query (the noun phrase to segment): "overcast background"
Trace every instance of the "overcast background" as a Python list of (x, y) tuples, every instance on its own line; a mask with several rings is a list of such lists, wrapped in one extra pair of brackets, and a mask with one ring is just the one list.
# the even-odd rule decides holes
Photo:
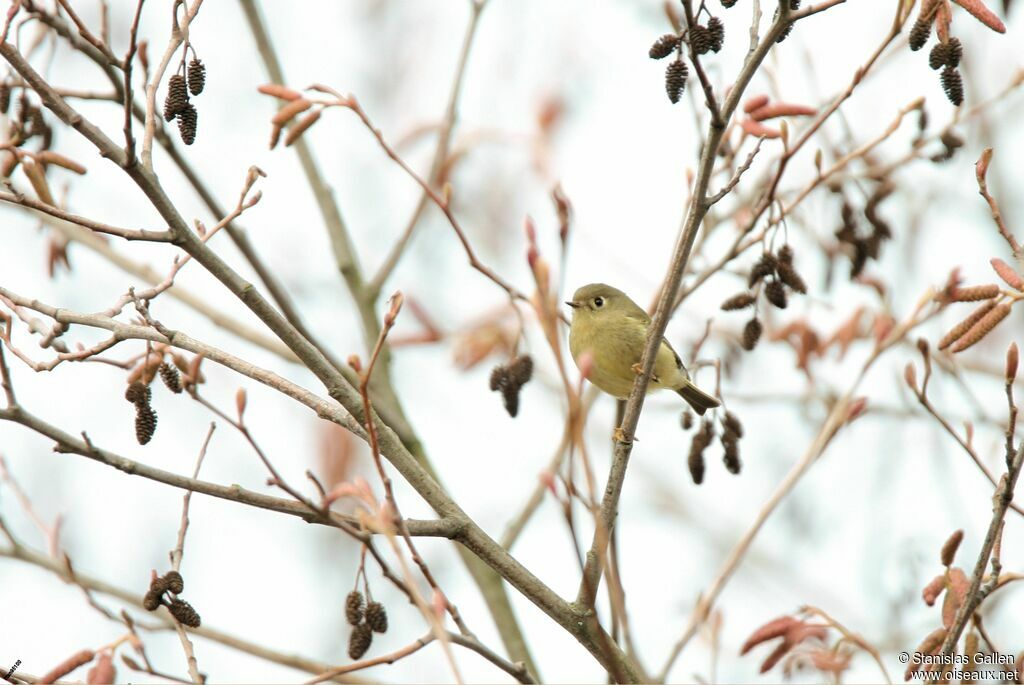
[[(600, 280), (615, 284), (646, 305), (663, 276), (685, 202), (687, 170), (695, 168), (697, 133), (690, 107), (669, 105), (662, 86), (663, 65), (647, 58), (648, 45), (667, 28), (659, 0), (491, 0), (482, 17), (463, 91), (454, 147), (472, 143), (453, 174), (454, 209), (483, 260), (524, 291), (531, 288), (522, 223), (527, 214), (536, 220), (543, 253), (557, 264), (557, 223), (547, 193), (559, 180), (576, 209), (565, 288)], [(938, 610), (920, 602), (920, 589), (939, 571), (938, 548), (953, 529), (967, 530), (959, 561), (970, 570), (991, 515), (989, 483), (932, 421), (878, 410), (848, 427), (769, 521), (720, 599), (724, 622), (717, 677), (722, 683), (752, 680), (768, 647), (740, 659), (737, 649), (756, 626), (807, 603), (819, 606), (884, 650), (890, 673), (902, 673), (894, 654), (911, 648), (939, 623)], [(817, 431), (826, 410), (807, 393), (842, 392), (870, 349), (861, 341), (840, 364), (830, 352), (812, 389), (786, 346), (764, 344), (724, 381), (724, 396), (746, 425), (741, 476), (726, 473), (712, 447), (707, 479), (696, 488), (685, 470), (690, 437), (678, 428), (679, 398), (654, 395), (646, 406), (620, 507), (621, 562), (633, 629), (643, 661), (656, 671), (684, 627), (690, 610), (754, 515)], [(241, 220), (258, 250), (293, 294), (311, 328), (340, 358), (367, 351), (315, 205), (293, 151), (266, 149), (275, 102), (255, 92), (267, 79), (237, 2), (206, 2), (192, 29), (192, 41), (208, 68), (206, 91), (198, 98), (199, 135), (187, 154), (223, 205), (232, 206), (250, 164), (266, 170), (262, 202)], [(207, 624), (278, 649), (333, 663), (347, 663), (343, 599), (353, 584), (358, 549), (341, 533), (236, 504), (196, 495), (182, 569), (189, 599)], [(321, 82), (357, 95), (373, 121), (393, 143), (441, 118), (469, 13), (468, 3), (454, 0), (335, 1), (261, 3), (291, 86)], [(529, 339), (539, 370), (514, 421), (486, 385), (493, 358), (464, 373), (453, 362), (452, 342), (398, 349), (392, 370), (411, 421), (456, 500), (495, 538), (525, 500), (560, 439), (564, 416), (551, 356), (534, 325)], [(893, 311), (902, 318), (926, 289), (960, 266), (969, 283), (992, 282), (988, 258), (1007, 256), (974, 185), (974, 163), (984, 146), (997, 148), (990, 176), (1009, 223), (1023, 237), (1019, 161), (1023, 146), (1019, 92), (958, 128), (967, 145), (945, 166), (920, 161), (898, 173), (900, 191), (882, 206), (897, 236), (869, 270), (890, 282)], [(0, 452), (46, 522), (63, 515), (63, 542), (78, 570), (143, 594), (152, 568), (165, 571), (179, 522), (182, 492), (51, 450), (52, 444), (18, 425), (0, 424)], [(36, 376), (8, 354), (21, 404), (73, 434), (86, 430), (94, 443), (159, 468), (189, 474), (211, 418), (196, 402), (155, 389), (159, 426), (152, 444), (137, 446), (121, 372), (104, 364), (65, 365)], [(365, 271), (374, 272), (414, 208), (419, 192), (350, 112), (333, 109), (306, 135), (338, 200)], [(39, 674), (78, 649), (106, 644), (124, 630), (87, 606), (78, 589), (35, 567), (0, 558), (0, 664)], [(818, 105), (842, 89), (890, 27), (893, 1), (859, 0), (810, 19), (771, 55), (748, 92), (779, 92), (789, 101)], [(422, 304), (445, 332), (457, 334), (503, 305), (502, 291), (469, 268), (449, 225), (431, 208), (384, 293), (399, 289)], [(73, 272), (45, 277), (46, 233), (21, 212), (1, 206), (0, 283), (16, 292), (77, 311), (102, 311), (137, 281), (78, 245), (69, 249)], [(289, 481), (304, 485), (304, 469), (323, 470), (318, 456), (325, 427), (307, 409), (208, 363), (206, 396), (228, 409), (238, 386), (246, 387), (254, 435)], [(878, 136), (903, 106), (924, 95), (934, 129), (954, 116), (923, 53), (910, 53), (903, 39), (842, 108), (857, 142)], [(775, 321), (805, 316), (828, 333), (858, 305), (879, 306), (869, 289), (845, 284), (845, 262), (835, 289), (825, 292), (815, 246), (839, 225), (835, 198), (824, 192), (803, 203), (790, 228), (810, 289)], [(115, 225), (160, 228), (158, 216), (128, 179), (75, 134), (60, 130), (55, 148), (90, 167), (82, 179), (57, 170), (50, 182), (68, 187), (68, 209)], [(968, 108), (1003, 89), (1024, 60), (1019, 6), (1004, 35), (993, 34), (957, 7), (953, 32), (963, 40)], [(545, 682), (603, 681), (604, 675), (582, 646), (515, 592), (512, 599)], [(516, 557), (564, 597), (575, 594), (579, 573), (558, 508), (548, 499), (513, 550)], [(1001, 429), (979, 419), (1006, 417), (1001, 383), (971, 380), (972, 395), (948, 376), (938, 376), (931, 392), (956, 425), (967, 417), (978, 422), (975, 445), (994, 470), (1001, 470)], [(719, 313), (716, 305), (742, 287), (742, 276), (721, 274), (690, 299), (668, 328), (672, 342), (687, 348), (712, 315), (716, 332), (701, 356), (720, 357), (746, 317)], [(500, 643), (475, 587), (449, 543), (422, 539), (420, 549), (478, 637), (500, 650)], [(156, 318), (316, 389), (313, 376), (224, 332), (168, 297), (153, 306)], [(211, 682), (294, 682), (309, 676), (197, 638), (195, 655)], [(201, 477), (269, 492), (259, 460), (227, 425), (218, 426)], [(726, 24), (725, 49), (706, 61), (719, 89), (733, 77), (746, 50), (751, 0), (728, 11), (708, 2)], [(875, 408), (914, 408), (899, 380), (903, 365), (920, 358), (909, 348), (891, 352), (860, 388)], [(392, 628), (374, 641), (370, 657), (399, 647), (425, 632), (421, 618), (372, 570), (371, 585), (390, 609)], [(993, 597), (985, 625), (1005, 652), (1024, 650), (1023, 596), (1013, 587)], [(404, 661), (364, 672), (377, 680), (427, 682), (452, 680), (437, 644)], [(108, 89), (95, 66), (60, 44), (47, 73), (57, 86)], [(216, 223), (162, 152), (155, 157), (161, 181), (185, 216)], [(600, 478), (606, 472), (615, 403), (603, 396), (591, 416), (587, 436)], [(215, 281), (190, 264), (178, 281), (239, 318), (260, 325)], [(150, 0), (141, 23), (154, 63), (168, 40), (170, 1)], [(999, 367), (1010, 338), (1024, 344), (1018, 311), (969, 357)], [(673, 682), (711, 678), (708, 643), (697, 638), (670, 672)], [(155, 667), (180, 675), (187, 673), (176, 634), (145, 636)], [(0, 513), (26, 543), (43, 548), (41, 537), (6, 487), (0, 486)], [(1003, 548), (1004, 569), (1024, 568), (1021, 517), (1010, 513)], [(506, 682), (508, 677), (471, 652), (455, 651), (467, 681)], [(539, 167), (537, 112), (553, 100), (565, 107)], [(115, 243), (115, 248), (164, 272), (172, 253), (162, 246)], [(75, 103), (117, 140), (122, 112), (110, 103)], [(123, 52), (134, 2), (111, 0), (114, 51)], [(432, 136), (404, 143), (402, 153), (424, 174), (434, 147)], [(794, 160), (790, 190), (813, 173), (814, 144)], [(849, 680), (877, 682), (881, 676), (869, 658), (856, 655)], [(933, 342), (967, 310), (960, 305), (921, 331)], [(915, 124), (909, 119), (878, 157), (903, 155)], [(399, 500), (407, 516), (432, 515), (404, 486)], [(249, 273), (225, 235), (213, 243), (236, 269)], [(74, 2), (89, 25), (98, 25), (96, 2)], [(780, 150), (769, 140), (750, 182)], [(406, 311), (394, 335), (418, 330)], [(846, 135), (838, 119), (826, 128), (835, 143)], [(72, 340), (97, 341), (95, 331), (73, 329)], [(359, 445), (357, 470), (370, 475), (366, 452)], [(123, 358), (143, 348), (133, 341), (114, 354)], [(35, 359), (49, 356), (21, 335)]]

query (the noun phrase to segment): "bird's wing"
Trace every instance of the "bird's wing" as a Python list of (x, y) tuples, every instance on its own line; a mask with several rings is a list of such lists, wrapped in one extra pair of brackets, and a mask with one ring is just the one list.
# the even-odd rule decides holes
[[(647, 312), (634, 303), (630, 302), (630, 307), (625, 313), (627, 317), (640, 321), (646, 327), (650, 325), (651, 319)], [(681, 359), (667, 339), (663, 337), (661, 343), (672, 352), (677, 368), (681, 369), (685, 372), (685, 368)]]
[(663, 345), (667, 347), (671, 351), (674, 356), (675, 361), (677, 368), (683, 370), (685, 374), (685, 368), (682, 361), (680, 357), (676, 352), (667, 339), (663, 337), (662, 341)]

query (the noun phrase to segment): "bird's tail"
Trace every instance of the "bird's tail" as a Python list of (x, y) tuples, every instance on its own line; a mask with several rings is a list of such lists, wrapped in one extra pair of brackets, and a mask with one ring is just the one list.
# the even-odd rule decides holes
[(676, 390), (679, 395), (700, 415), (704, 415), (707, 409), (719, 407), (720, 403), (715, 398), (701, 390), (687, 379), (686, 385)]

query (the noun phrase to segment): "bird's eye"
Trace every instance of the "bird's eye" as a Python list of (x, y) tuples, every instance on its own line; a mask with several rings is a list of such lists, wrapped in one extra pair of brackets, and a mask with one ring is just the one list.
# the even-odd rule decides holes
[(602, 307), (604, 303), (604, 298), (600, 297), (596, 297), (594, 300), (594, 303), (596, 307)]

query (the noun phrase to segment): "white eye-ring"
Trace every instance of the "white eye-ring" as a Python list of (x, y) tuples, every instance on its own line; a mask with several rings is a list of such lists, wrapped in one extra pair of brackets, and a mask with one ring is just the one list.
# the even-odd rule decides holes
[(603, 298), (599, 296), (594, 299), (594, 303), (596, 307), (602, 307), (604, 303), (604, 298)]

